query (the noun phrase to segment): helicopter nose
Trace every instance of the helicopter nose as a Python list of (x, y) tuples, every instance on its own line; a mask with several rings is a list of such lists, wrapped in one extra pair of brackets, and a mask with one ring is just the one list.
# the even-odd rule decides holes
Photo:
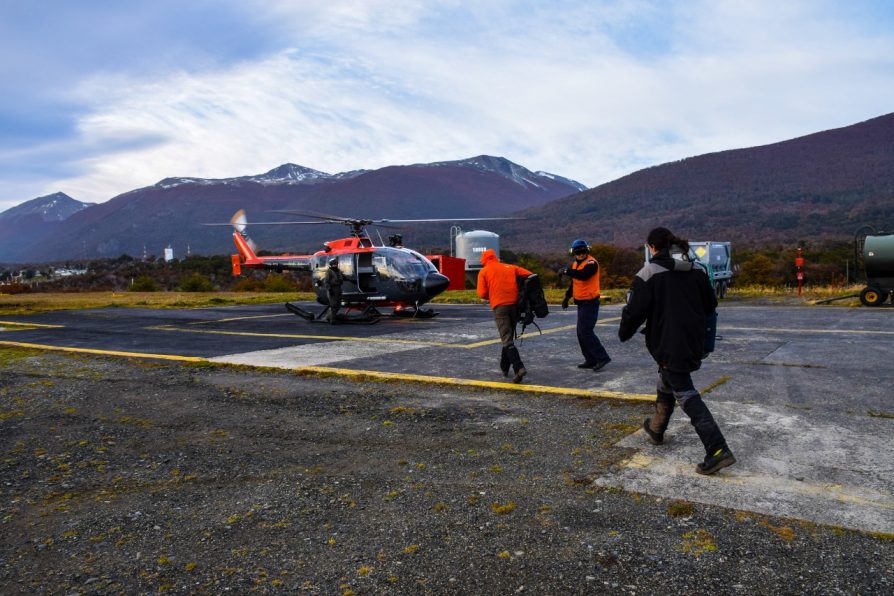
[(424, 289), (428, 297), (432, 298), (445, 290), (448, 286), (450, 282), (449, 278), (439, 273), (432, 272), (427, 275), (424, 282)]

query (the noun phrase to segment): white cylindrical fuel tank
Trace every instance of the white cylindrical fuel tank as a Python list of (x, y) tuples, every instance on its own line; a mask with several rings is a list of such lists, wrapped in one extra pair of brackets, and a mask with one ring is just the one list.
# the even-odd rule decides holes
[(476, 272), (482, 268), (481, 261), (481, 256), (484, 251), (488, 249), (493, 249), (499, 258), (500, 253), (499, 244), (499, 235), (488, 231), (480, 230), (475, 230), (458, 234), (455, 239), (456, 253), (456, 257), (465, 259), (465, 267), (467, 272), (471, 271)]

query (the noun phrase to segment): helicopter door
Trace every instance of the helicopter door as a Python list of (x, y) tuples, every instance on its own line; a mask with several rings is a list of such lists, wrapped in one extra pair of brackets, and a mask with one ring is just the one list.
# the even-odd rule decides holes
[(373, 265), (373, 252), (357, 253), (358, 264), (357, 271), (358, 289), (362, 292), (367, 293), (376, 291), (376, 286), (378, 279), (377, 271)]

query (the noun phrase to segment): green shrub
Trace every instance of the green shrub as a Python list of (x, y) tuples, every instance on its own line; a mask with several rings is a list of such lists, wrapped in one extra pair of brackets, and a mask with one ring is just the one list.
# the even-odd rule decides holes
[(293, 292), (297, 291), (298, 287), (294, 280), (290, 277), (283, 275), (268, 275), (263, 284), (263, 291), (268, 292), (276, 292), (280, 293)]
[(180, 284), (180, 290), (186, 292), (211, 292), (215, 290), (210, 280), (206, 277), (198, 273), (194, 272), (182, 278)]
[(129, 290), (135, 292), (157, 292), (160, 288), (154, 279), (145, 275), (143, 275), (136, 278), (131, 285)]
[(247, 278), (238, 280), (233, 286), (233, 291), (240, 292), (260, 292), (264, 291), (264, 283), (263, 281), (251, 278)]

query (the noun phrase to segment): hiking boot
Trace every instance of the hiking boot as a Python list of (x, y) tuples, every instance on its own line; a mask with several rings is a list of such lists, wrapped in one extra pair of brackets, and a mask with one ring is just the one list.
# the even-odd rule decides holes
[(521, 382), (523, 378), (527, 373), (526, 368), (522, 367), (517, 370), (513, 379), (512, 382), (518, 384), (516, 383), (521, 383)]
[(733, 464), (737, 461), (731, 451), (728, 448), (719, 449), (711, 456), (706, 456), (704, 462), (698, 464), (696, 468), (697, 473), (704, 475), (709, 475), (714, 473), (723, 468)]
[(599, 362), (590, 367), (594, 372), (596, 372), (600, 370), (606, 366), (610, 361), (611, 360), (604, 360), (606, 361)]
[(651, 418), (647, 417), (644, 421), (643, 428), (648, 437), (650, 442), (654, 445), (659, 445), (663, 444), (664, 440), (664, 432), (656, 432), (651, 429)]
[(502, 348), (501, 353), (500, 365), (500, 369), (504, 377), (508, 377), (510, 369), (511, 364), (511, 360), (509, 356), (508, 352), (506, 348)]

